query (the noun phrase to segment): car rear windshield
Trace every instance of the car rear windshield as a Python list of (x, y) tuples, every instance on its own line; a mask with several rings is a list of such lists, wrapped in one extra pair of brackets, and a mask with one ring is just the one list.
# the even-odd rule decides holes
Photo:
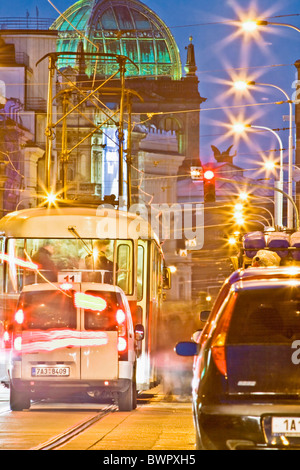
[(234, 307), (227, 338), (227, 343), (231, 344), (280, 343), (286, 343), (290, 344), (291, 340), (300, 339), (300, 289), (295, 286), (288, 286), (288, 287), (257, 289), (247, 290), (239, 293)]
[(100, 297), (106, 301), (106, 307), (104, 310), (100, 311), (85, 309), (84, 314), (84, 326), (85, 330), (116, 330), (117, 326), (117, 322), (116, 315), (118, 309), (123, 309), (122, 301), (120, 293), (115, 292), (99, 291), (90, 290), (85, 293), (91, 295), (98, 297)]
[(19, 308), (23, 309), (25, 318), (23, 328), (32, 329), (39, 329), (44, 330), (56, 328), (76, 328), (76, 309), (73, 300), (73, 296), (68, 295), (60, 291), (42, 291), (28, 292), (21, 294), (19, 305)]

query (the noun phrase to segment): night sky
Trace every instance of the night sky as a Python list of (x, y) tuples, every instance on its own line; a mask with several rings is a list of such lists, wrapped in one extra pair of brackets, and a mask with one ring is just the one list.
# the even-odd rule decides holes
[[(257, 162), (270, 155), (270, 149), (278, 149), (278, 142), (270, 132), (248, 132), (248, 140), (236, 139), (226, 125), (232, 121), (245, 120), (250, 123), (275, 129), (282, 138), (284, 149), (288, 147), (288, 121), (284, 121), (283, 116), (288, 116), (288, 104), (271, 104), (285, 99), (282, 93), (269, 87), (258, 86), (250, 92), (238, 95), (230, 91), (229, 85), (233, 78), (246, 78), (261, 83), (274, 84), (284, 89), (292, 99), (295, 92), (296, 70), (293, 63), (300, 58), (300, 33), (288, 27), (274, 26), (261, 27), (260, 32), (255, 35), (238, 34), (238, 28), (230, 23), (243, 17), (254, 16), (273, 22), (288, 23), (300, 28), (300, 9), (299, 0), (274, 1), (270, 0), (245, 1), (231, 0), (145, 0), (144, 3), (156, 13), (169, 27), (178, 45), (183, 67), (186, 60), (186, 48), (192, 35), (195, 48), (200, 94), (208, 100), (202, 105), (200, 134), (200, 154), (202, 162), (212, 160), (211, 144), (215, 145), (222, 151), (234, 144), (233, 151), (238, 151), (238, 157), (234, 159), (234, 163), (246, 169), (256, 167)], [(0, 0), (0, 17), (26, 17), (27, 11), (30, 17), (54, 18), (59, 15), (47, 0)], [(74, 3), (70, 0), (51, 0), (59, 11), (63, 11)], [(284, 160), (287, 161), (287, 149)]]

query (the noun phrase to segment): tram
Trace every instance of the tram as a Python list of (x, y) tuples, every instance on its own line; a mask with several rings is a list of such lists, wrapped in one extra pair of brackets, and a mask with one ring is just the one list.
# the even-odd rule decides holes
[[(94, 268), (86, 265), (87, 256), (93, 256), (95, 243), (100, 240), (105, 240), (108, 250), (107, 256), (113, 265), (112, 284), (122, 289), (128, 300), (131, 309), (133, 324), (143, 324), (145, 333), (144, 340), (139, 343), (136, 378), (138, 390), (146, 390), (158, 384), (159, 376), (157, 360), (158, 338), (163, 290), (170, 287), (169, 269), (165, 266), (163, 253), (158, 239), (148, 222), (135, 214), (100, 206), (98, 208), (69, 206), (71, 207), (42, 207), (26, 209), (8, 214), (0, 220), (0, 329), (1, 353), (0, 362), (2, 383), (8, 384), (7, 369), (8, 354), (10, 347), (10, 340), (12, 317), (15, 313), (20, 293), (25, 286), (42, 282), (52, 282), (46, 270), (36, 269), (35, 255), (41, 248), (50, 243), (53, 248), (52, 260), (57, 268), (57, 282), (73, 281), (79, 283), (88, 277), (95, 274)], [(108, 282), (102, 278), (94, 282)]]

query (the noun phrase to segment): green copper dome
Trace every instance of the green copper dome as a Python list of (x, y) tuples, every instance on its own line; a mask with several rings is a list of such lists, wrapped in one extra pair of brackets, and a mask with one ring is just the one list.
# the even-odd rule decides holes
[[(79, 43), (83, 43), (85, 52), (101, 52), (126, 55), (137, 65), (138, 69), (128, 61), (126, 68), (126, 76), (146, 76), (157, 77), (166, 76), (178, 80), (182, 77), (180, 55), (175, 41), (170, 31), (161, 19), (143, 3), (137, 0), (80, 0), (64, 12), (53, 24), (50, 28), (58, 30), (59, 36), (57, 47), (57, 52), (77, 52), (81, 47)], [(117, 65), (113, 63), (106, 63), (86, 60), (87, 73), (91, 75), (97, 63), (97, 73), (103, 76), (108, 76), (115, 72)], [(59, 66), (63, 67), (70, 65), (75, 67), (77, 62), (73, 56), (68, 58), (60, 59)]]

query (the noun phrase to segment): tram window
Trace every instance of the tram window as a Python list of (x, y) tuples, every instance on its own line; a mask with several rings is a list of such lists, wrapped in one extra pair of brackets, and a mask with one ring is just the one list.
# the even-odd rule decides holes
[(144, 247), (142, 246), (138, 246), (138, 250), (137, 271), (137, 301), (141, 301), (143, 297), (144, 277)]
[(152, 269), (152, 297), (154, 298), (156, 297), (157, 287), (157, 264), (157, 250), (155, 245), (153, 245), (153, 250)]
[[(4, 264), (5, 264), (3, 260), (0, 260), (0, 294), (4, 293), (3, 292), (3, 286), (4, 268)], [(0, 252), (4, 254), (5, 253), (5, 249), (4, 238), (0, 238)]]
[(132, 246), (131, 241), (127, 243), (123, 243), (118, 245), (117, 250), (117, 285), (127, 294), (132, 294), (132, 277), (133, 273), (132, 264)]
[(119, 294), (115, 292), (99, 291), (86, 291), (86, 294), (94, 295), (95, 296), (100, 297), (105, 300), (107, 305), (105, 310), (99, 311), (89, 310), (87, 309), (83, 312), (85, 313), (84, 320), (84, 326), (85, 330), (116, 330), (118, 326), (117, 320), (116, 313), (119, 307), (122, 307), (121, 298)]
[[(63, 270), (78, 269), (80, 266), (80, 261), (88, 252), (81, 240), (67, 239), (26, 239), (26, 250), (29, 256), (34, 259), (40, 249), (50, 243), (53, 247), (53, 253), (51, 254), (51, 258), (55, 264), (58, 270), (63, 271)], [(87, 239), (86, 244), (91, 247), (91, 241)]]
[(28, 292), (21, 294), (19, 308), (23, 308), (25, 320), (24, 321), (23, 328), (28, 329), (37, 329), (46, 330), (54, 328), (76, 328), (76, 309), (73, 302), (73, 297), (71, 297), (58, 291), (47, 291)]
[(16, 292), (20, 292), (23, 286), (24, 282), (23, 278), (25, 270), (13, 262), (13, 258), (18, 258), (26, 260), (26, 257), (24, 251), (24, 239), (9, 239), (8, 242), (7, 252), (12, 262), (6, 264), (7, 269), (6, 270), (6, 289), (8, 293)]

